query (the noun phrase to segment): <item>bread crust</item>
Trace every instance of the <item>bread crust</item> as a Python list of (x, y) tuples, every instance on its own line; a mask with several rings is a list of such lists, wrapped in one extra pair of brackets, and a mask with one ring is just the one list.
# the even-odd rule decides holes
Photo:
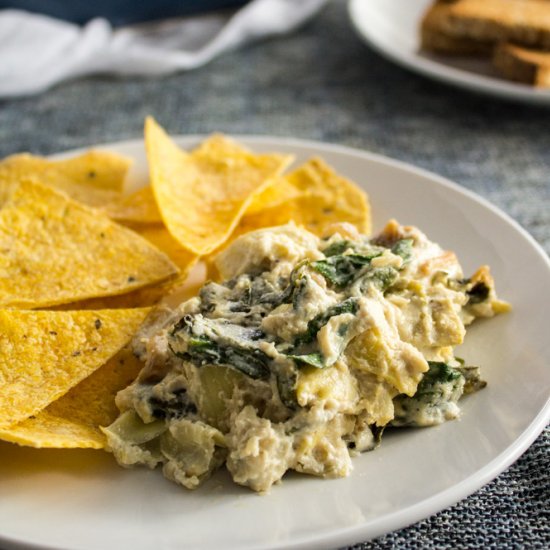
[[(421, 27), (422, 43), (426, 49), (453, 51), (452, 39), (470, 39), (484, 43), (513, 42), (521, 45), (550, 50), (550, 1), (544, 0), (438, 0), (427, 12), (423, 19)], [(456, 49), (469, 49), (460, 42), (456, 42)], [(447, 36), (447, 41), (440, 39), (440, 35)]]
[(469, 38), (456, 37), (450, 36), (439, 30), (428, 26), (423, 26), (421, 34), (421, 48), (424, 50), (447, 55), (460, 56), (482, 56), (489, 57), (493, 49), (493, 43), (476, 40)]
[(509, 79), (533, 85), (542, 88), (550, 88), (550, 52), (546, 51), (533, 50), (508, 43), (502, 43), (495, 48), (493, 58), (493, 64), (498, 71), (505, 77)]

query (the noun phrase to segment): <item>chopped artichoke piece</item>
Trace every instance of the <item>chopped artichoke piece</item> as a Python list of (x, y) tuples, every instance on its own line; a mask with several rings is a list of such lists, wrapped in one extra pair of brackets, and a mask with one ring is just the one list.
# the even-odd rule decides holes
[(109, 426), (100, 428), (107, 437), (107, 448), (112, 451), (119, 463), (124, 466), (131, 466), (135, 464), (142, 463), (151, 468), (155, 467), (162, 459), (157, 439), (167, 428), (166, 423), (160, 419), (150, 423), (144, 423), (134, 411), (128, 410)]
[(165, 476), (189, 489), (193, 489), (210, 476), (213, 471), (223, 464), (226, 456), (225, 439), (222, 433), (211, 426), (200, 421), (194, 421), (183, 418), (171, 422), (169, 429), (161, 437), (161, 452), (166, 461), (163, 467), (163, 472)]

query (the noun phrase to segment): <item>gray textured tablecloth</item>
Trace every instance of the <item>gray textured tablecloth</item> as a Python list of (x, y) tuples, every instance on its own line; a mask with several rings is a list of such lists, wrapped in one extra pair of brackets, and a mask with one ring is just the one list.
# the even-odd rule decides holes
[[(290, 36), (265, 42), (228, 55), (199, 70), (161, 79), (115, 79), (99, 77), (67, 83), (37, 97), (0, 102), (0, 156), (24, 150), (46, 154), (97, 143), (141, 137), (144, 116), (152, 113), (172, 133), (207, 133), (213, 131), (291, 136), (354, 146), (410, 162), (447, 177), (489, 199), (525, 227), (546, 250), (550, 251), (550, 111), (473, 95), (418, 77), (385, 61), (361, 43), (352, 30), (343, 2), (332, 2), (309, 26)], [(403, 548), (546, 548), (550, 547), (549, 506), (550, 489), (549, 428), (515, 464), (490, 484), (453, 507), (405, 529), (352, 548), (356, 549)]]

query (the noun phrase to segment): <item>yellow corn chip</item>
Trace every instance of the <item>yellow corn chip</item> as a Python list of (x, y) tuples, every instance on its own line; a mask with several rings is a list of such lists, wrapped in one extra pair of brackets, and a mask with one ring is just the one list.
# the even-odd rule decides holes
[(245, 215), (251, 215), (280, 206), (285, 203), (296, 199), (307, 194), (304, 190), (299, 189), (295, 186), (285, 177), (279, 177), (272, 180), (268, 187), (254, 197), (246, 211)]
[(251, 154), (250, 150), (235, 140), (219, 133), (214, 133), (196, 147), (191, 154), (218, 159), (228, 156), (237, 156)]
[(84, 185), (101, 189), (120, 192), (123, 188), (126, 175), (131, 164), (131, 160), (123, 156), (111, 152), (96, 150), (90, 150), (80, 155), (62, 160), (50, 160), (46, 158), (23, 153), (10, 156), (0, 161), (0, 175), (9, 172), (17, 176), (36, 176), (45, 185), (59, 186), (60, 179), (63, 184)]
[(366, 193), (353, 183), (338, 174), (320, 158), (313, 158), (287, 176), (288, 181), (302, 196), (281, 205), (280, 210), (285, 210), (291, 206), (291, 219), (317, 234), (323, 234), (325, 228), (333, 223), (342, 222), (348, 222), (355, 226), (362, 233), (369, 234), (371, 230), (371, 220), (370, 207)]
[(294, 189), (294, 193), (289, 193), (291, 199), (279, 203), (271, 208), (266, 208), (256, 213), (248, 214), (244, 217), (238, 230), (239, 234), (255, 229), (288, 223), (292, 220), (318, 235), (322, 235), (327, 227), (336, 222), (347, 222), (355, 225), (360, 232), (368, 234), (371, 229), (370, 208), (366, 194), (356, 185), (337, 174), (322, 159), (312, 159), (285, 177), (287, 185)]
[(122, 223), (161, 224), (162, 218), (158, 209), (151, 187), (147, 186), (133, 193), (118, 198), (114, 201), (104, 207), (103, 211), (111, 218)]
[(168, 257), (134, 232), (115, 223), (105, 216), (74, 201), (50, 188), (30, 181), (11, 186), (10, 192), (0, 198), (0, 306), (34, 308), (72, 302), (89, 298), (121, 294), (168, 278), (179, 271)]
[[(193, 253), (204, 255), (214, 250), (227, 240), (256, 193), (261, 192), (270, 179), (279, 175), (292, 158), (282, 155), (256, 155), (240, 150), (231, 152), (232, 142), (226, 145), (219, 135), (213, 142), (191, 154), (180, 149), (150, 116), (145, 124), (145, 139), (152, 186), (164, 223), (174, 238)], [(229, 154), (218, 154), (219, 149)]]
[(156, 225), (151, 224), (140, 226), (134, 226), (134, 230), (167, 255), (182, 272), (188, 272), (190, 268), (196, 263), (198, 256), (185, 248), (175, 239), (171, 235), (163, 225)]
[[(270, 195), (271, 187), (267, 188), (258, 198), (265, 194), (265, 207), (258, 202), (258, 211), (247, 211), (227, 242), (205, 259), (211, 277), (216, 278), (215, 267), (210, 268), (212, 258), (227, 245), (242, 234), (259, 229), (285, 224), (291, 221), (303, 226), (317, 235), (323, 235), (330, 225), (340, 222), (347, 222), (355, 225), (360, 232), (368, 234), (371, 229), (370, 207), (367, 196), (359, 187), (339, 175), (322, 160), (316, 158), (310, 160), (283, 178), (285, 182), (283, 188), (290, 198), (280, 203), (277, 191)], [(273, 200), (272, 207), (266, 206)]]
[[(59, 191), (66, 193), (71, 199), (92, 207), (99, 207), (117, 200), (120, 194), (119, 192), (96, 188), (90, 186), (68, 185), (67, 186), (60, 184), (54, 187)], [(27, 181), (43, 184), (40, 178), (28, 178)]]
[(98, 207), (115, 202), (119, 199), (126, 174), (130, 164), (130, 160), (113, 153), (93, 150), (78, 156), (64, 160), (51, 161), (45, 158), (24, 154), (13, 155), (0, 162), (0, 187), (22, 181), (28, 181), (40, 183), (53, 187), (66, 193), (72, 198), (90, 206)]
[(0, 310), (0, 427), (7, 427), (26, 419), (42, 410), (100, 367), (126, 345), (148, 314), (149, 308), (85, 311), (42, 311)]
[(164, 298), (169, 295), (176, 289), (184, 284), (187, 278), (188, 271), (194, 266), (190, 265), (187, 271), (183, 272), (175, 278), (163, 282), (159, 284), (147, 286), (125, 294), (91, 299), (74, 302), (57, 306), (53, 306), (53, 310), (59, 311), (80, 310), (113, 309), (118, 309), (147, 307), (154, 306)]
[(120, 415), (115, 403), (116, 394), (131, 383), (144, 365), (132, 353), (127, 346), (105, 364), (35, 416), (7, 428), (0, 428), (0, 439), (18, 444), (40, 448), (103, 448), (105, 444), (105, 436), (98, 427), (111, 424)]
[(56, 310), (105, 309), (120, 308), (130, 308), (152, 306), (179, 290), (186, 282), (190, 272), (200, 259), (182, 247), (173, 239), (164, 226), (154, 225), (135, 225), (135, 230), (169, 256), (174, 263), (179, 267), (180, 271), (177, 277), (160, 283), (141, 288), (125, 294), (98, 298), (94, 298), (73, 303), (65, 304), (55, 307)]
[(366, 219), (359, 219), (351, 212), (344, 210), (326, 196), (313, 194), (305, 197), (300, 197), (288, 203), (284, 203), (277, 207), (243, 218), (239, 231), (245, 232), (259, 228), (285, 224), (292, 220), (297, 224), (320, 236), (324, 235), (327, 229), (334, 223), (347, 222), (359, 227), (361, 232), (368, 234)]

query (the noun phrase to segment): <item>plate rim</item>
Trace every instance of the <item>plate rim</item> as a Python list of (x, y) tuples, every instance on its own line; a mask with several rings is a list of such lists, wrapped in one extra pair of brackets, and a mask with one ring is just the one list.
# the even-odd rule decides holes
[(533, 88), (524, 84), (498, 79), (489, 76), (471, 72), (430, 59), (421, 57), (417, 54), (401, 55), (379, 43), (370, 33), (362, 22), (361, 12), (366, 9), (364, 0), (348, 0), (348, 15), (354, 29), (358, 35), (364, 42), (381, 56), (403, 68), (445, 84), (488, 96), (492, 96), (511, 101), (518, 101), (523, 103), (546, 107), (550, 107), (550, 91)]
[[(358, 543), (373, 539), (387, 533), (401, 529), (431, 516), (453, 505), (474, 493), (498, 476), (524, 453), (550, 422), (550, 397), (519, 436), (506, 448), (482, 467), (458, 483), (407, 507), (367, 521), (360, 525), (337, 529), (328, 534), (304, 536), (287, 544), (270, 544), (262, 546), (263, 550), (279, 548), (304, 550), (313, 547), (321, 549)], [(346, 155), (377, 163), (410, 174), (415, 174), (462, 195), (488, 209), (504, 222), (510, 225), (526, 239), (543, 262), (550, 278), (550, 259), (540, 244), (516, 221), (504, 211), (479, 194), (429, 170), (398, 159), (354, 147), (326, 142), (281, 136), (231, 133), (229, 136), (252, 144), (256, 143), (276, 147), (306, 148)], [(114, 141), (72, 149), (47, 156), (53, 159), (59, 159), (77, 154), (90, 149), (112, 150), (145, 146), (143, 138)], [(14, 549), (31, 548), (38, 550), (53, 550), (72, 546), (56, 547), (31, 543), (0, 534), (0, 543)], [(176, 134), (171, 137), (185, 148), (205, 138), (209, 134)]]

